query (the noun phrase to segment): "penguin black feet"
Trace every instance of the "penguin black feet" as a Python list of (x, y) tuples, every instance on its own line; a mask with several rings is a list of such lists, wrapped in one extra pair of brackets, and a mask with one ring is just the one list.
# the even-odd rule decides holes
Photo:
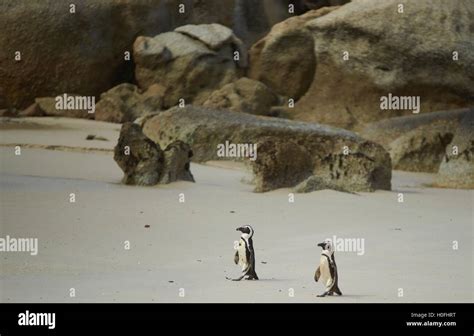
[(259, 280), (258, 276), (257, 276), (255, 272), (254, 274), (250, 275), (245, 279), (247, 280)]
[(337, 291), (327, 291), (322, 294), (316, 296), (318, 297), (333, 296), (335, 292), (338, 296), (342, 296), (342, 293), (338, 288)]
[(225, 278), (228, 280), (234, 281), (249, 280), (259, 280), (258, 276), (255, 274), (253, 275), (243, 275), (240, 277), (236, 279), (231, 278), (227, 277)]

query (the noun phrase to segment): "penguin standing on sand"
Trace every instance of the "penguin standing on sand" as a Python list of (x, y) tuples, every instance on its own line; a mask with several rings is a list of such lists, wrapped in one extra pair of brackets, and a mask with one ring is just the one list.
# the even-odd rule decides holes
[(255, 254), (253, 246), (253, 241), (252, 239), (254, 232), (253, 228), (249, 225), (248, 225), (237, 228), (236, 231), (242, 232), (240, 241), (235, 253), (234, 260), (235, 264), (240, 265), (242, 269), (242, 273), (240, 277), (236, 279), (233, 279), (226, 277), (228, 280), (239, 281), (243, 279), (248, 280), (258, 280), (255, 268)]
[(317, 283), (320, 280), (326, 288), (326, 291), (322, 294), (317, 296), (322, 297), (328, 295), (332, 295), (335, 293), (342, 296), (342, 293), (338, 287), (338, 275), (337, 268), (334, 255), (334, 252), (331, 240), (327, 239), (322, 243), (317, 244), (323, 249), (320, 259), (320, 263), (316, 271), (314, 278)]

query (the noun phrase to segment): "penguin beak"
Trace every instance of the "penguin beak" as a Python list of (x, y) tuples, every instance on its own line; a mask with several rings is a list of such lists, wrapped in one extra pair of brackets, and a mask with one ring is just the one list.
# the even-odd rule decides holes
[(319, 246), (322, 248), (324, 248), (325, 243), (320, 243), (316, 245)]
[(242, 227), (238, 227), (237, 229), (236, 227), (236, 231), (242, 231)]

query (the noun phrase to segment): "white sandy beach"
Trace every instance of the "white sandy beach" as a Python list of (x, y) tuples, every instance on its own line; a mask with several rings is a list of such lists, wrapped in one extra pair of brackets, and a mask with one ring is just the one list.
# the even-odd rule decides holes
[[(0, 179), (1, 191), (0, 236), (38, 238), (39, 252), (35, 257), (25, 252), (0, 252), (0, 302), (473, 302), (473, 227), (474, 191), (428, 188), (434, 175), (394, 172), (391, 192), (380, 191), (355, 195), (328, 190), (296, 195), (295, 203), (288, 203), (289, 188), (261, 194), (252, 193), (252, 186), (241, 182), (247, 174), (237, 163), (192, 164), (191, 169), (197, 183), (181, 182), (153, 187), (126, 186), (119, 183), (123, 174), (112, 158), (112, 151), (88, 151), (83, 148), (113, 149), (121, 125), (85, 120), (42, 118), (28, 118), (0, 124)], [(315, 244), (334, 236), (345, 238), (364, 238), (364, 255), (351, 252), (336, 252), (342, 297), (315, 297), (323, 291), (323, 286), (312, 279), (322, 250)], [(247, 224), (253, 225), (259, 281), (230, 282), (224, 278), (239, 276), (239, 267), (233, 263), (233, 243), (240, 237), (234, 228)], [(84, 140), (88, 134), (103, 136), (110, 141)], [(66, 150), (40, 148), (52, 145), (69, 146)], [(15, 156), (14, 147), (23, 143), (21, 156)], [(69, 203), (69, 193), (76, 193), (76, 203)], [(404, 204), (397, 201), (398, 193), (404, 193)], [(185, 194), (185, 203), (178, 203), (179, 193)], [(69, 297), (70, 288), (75, 288), (76, 297)], [(458, 241), (459, 249), (453, 251), (453, 241)], [(130, 250), (124, 248), (124, 241), (130, 241)], [(399, 288), (403, 288), (403, 297), (399, 297)]]

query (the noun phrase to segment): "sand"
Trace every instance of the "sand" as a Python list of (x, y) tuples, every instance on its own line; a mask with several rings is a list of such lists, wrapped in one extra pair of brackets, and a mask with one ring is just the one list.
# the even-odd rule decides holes
[[(28, 118), (13, 122), (2, 121), (0, 134), (0, 236), (38, 238), (39, 252), (35, 257), (26, 252), (0, 252), (0, 302), (329, 302), (473, 302), (473, 191), (429, 188), (434, 175), (394, 172), (393, 190), (353, 195), (328, 190), (296, 195), (294, 204), (288, 202), (289, 188), (261, 194), (253, 193), (251, 185), (242, 182), (249, 175), (241, 165), (225, 162), (191, 165), (197, 183), (180, 182), (152, 187), (125, 186), (120, 184), (122, 173), (113, 160), (111, 151), (118, 136), (119, 125), (93, 121), (52, 118)], [(342, 297), (316, 297), (324, 288), (313, 280), (321, 249), (315, 244), (334, 236), (364, 239), (364, 255), (348, 251), (336, 251)], [(239, 268), (233, 262), (233, 243), (240, 237), (234, 228), (247, 224), (254, 226), (258, 281), (231, 282), (224, 278), (239, 276)], [(103, 136), (110, 141), (85, 141), (87, 134)], [(73, 147), (78, 150), (42, 149), (52, 145)], [(15, 144), (26, 144), (20, 156), (14, 154)], [(76, 193), (76, 203), (69, 203), (69, 193)], [(398, 193), (404, 193), (404, 203), (398, 203)], [(184, 193), (185, 203), (178, 202), (179, 193)], [(458, 249), (453, 249), (453, 241), (458, 241)], [(125, 249), (125, 241), (130, 242), (130, 249)], [(72, 287), (76, 296), (70, 297)]]

